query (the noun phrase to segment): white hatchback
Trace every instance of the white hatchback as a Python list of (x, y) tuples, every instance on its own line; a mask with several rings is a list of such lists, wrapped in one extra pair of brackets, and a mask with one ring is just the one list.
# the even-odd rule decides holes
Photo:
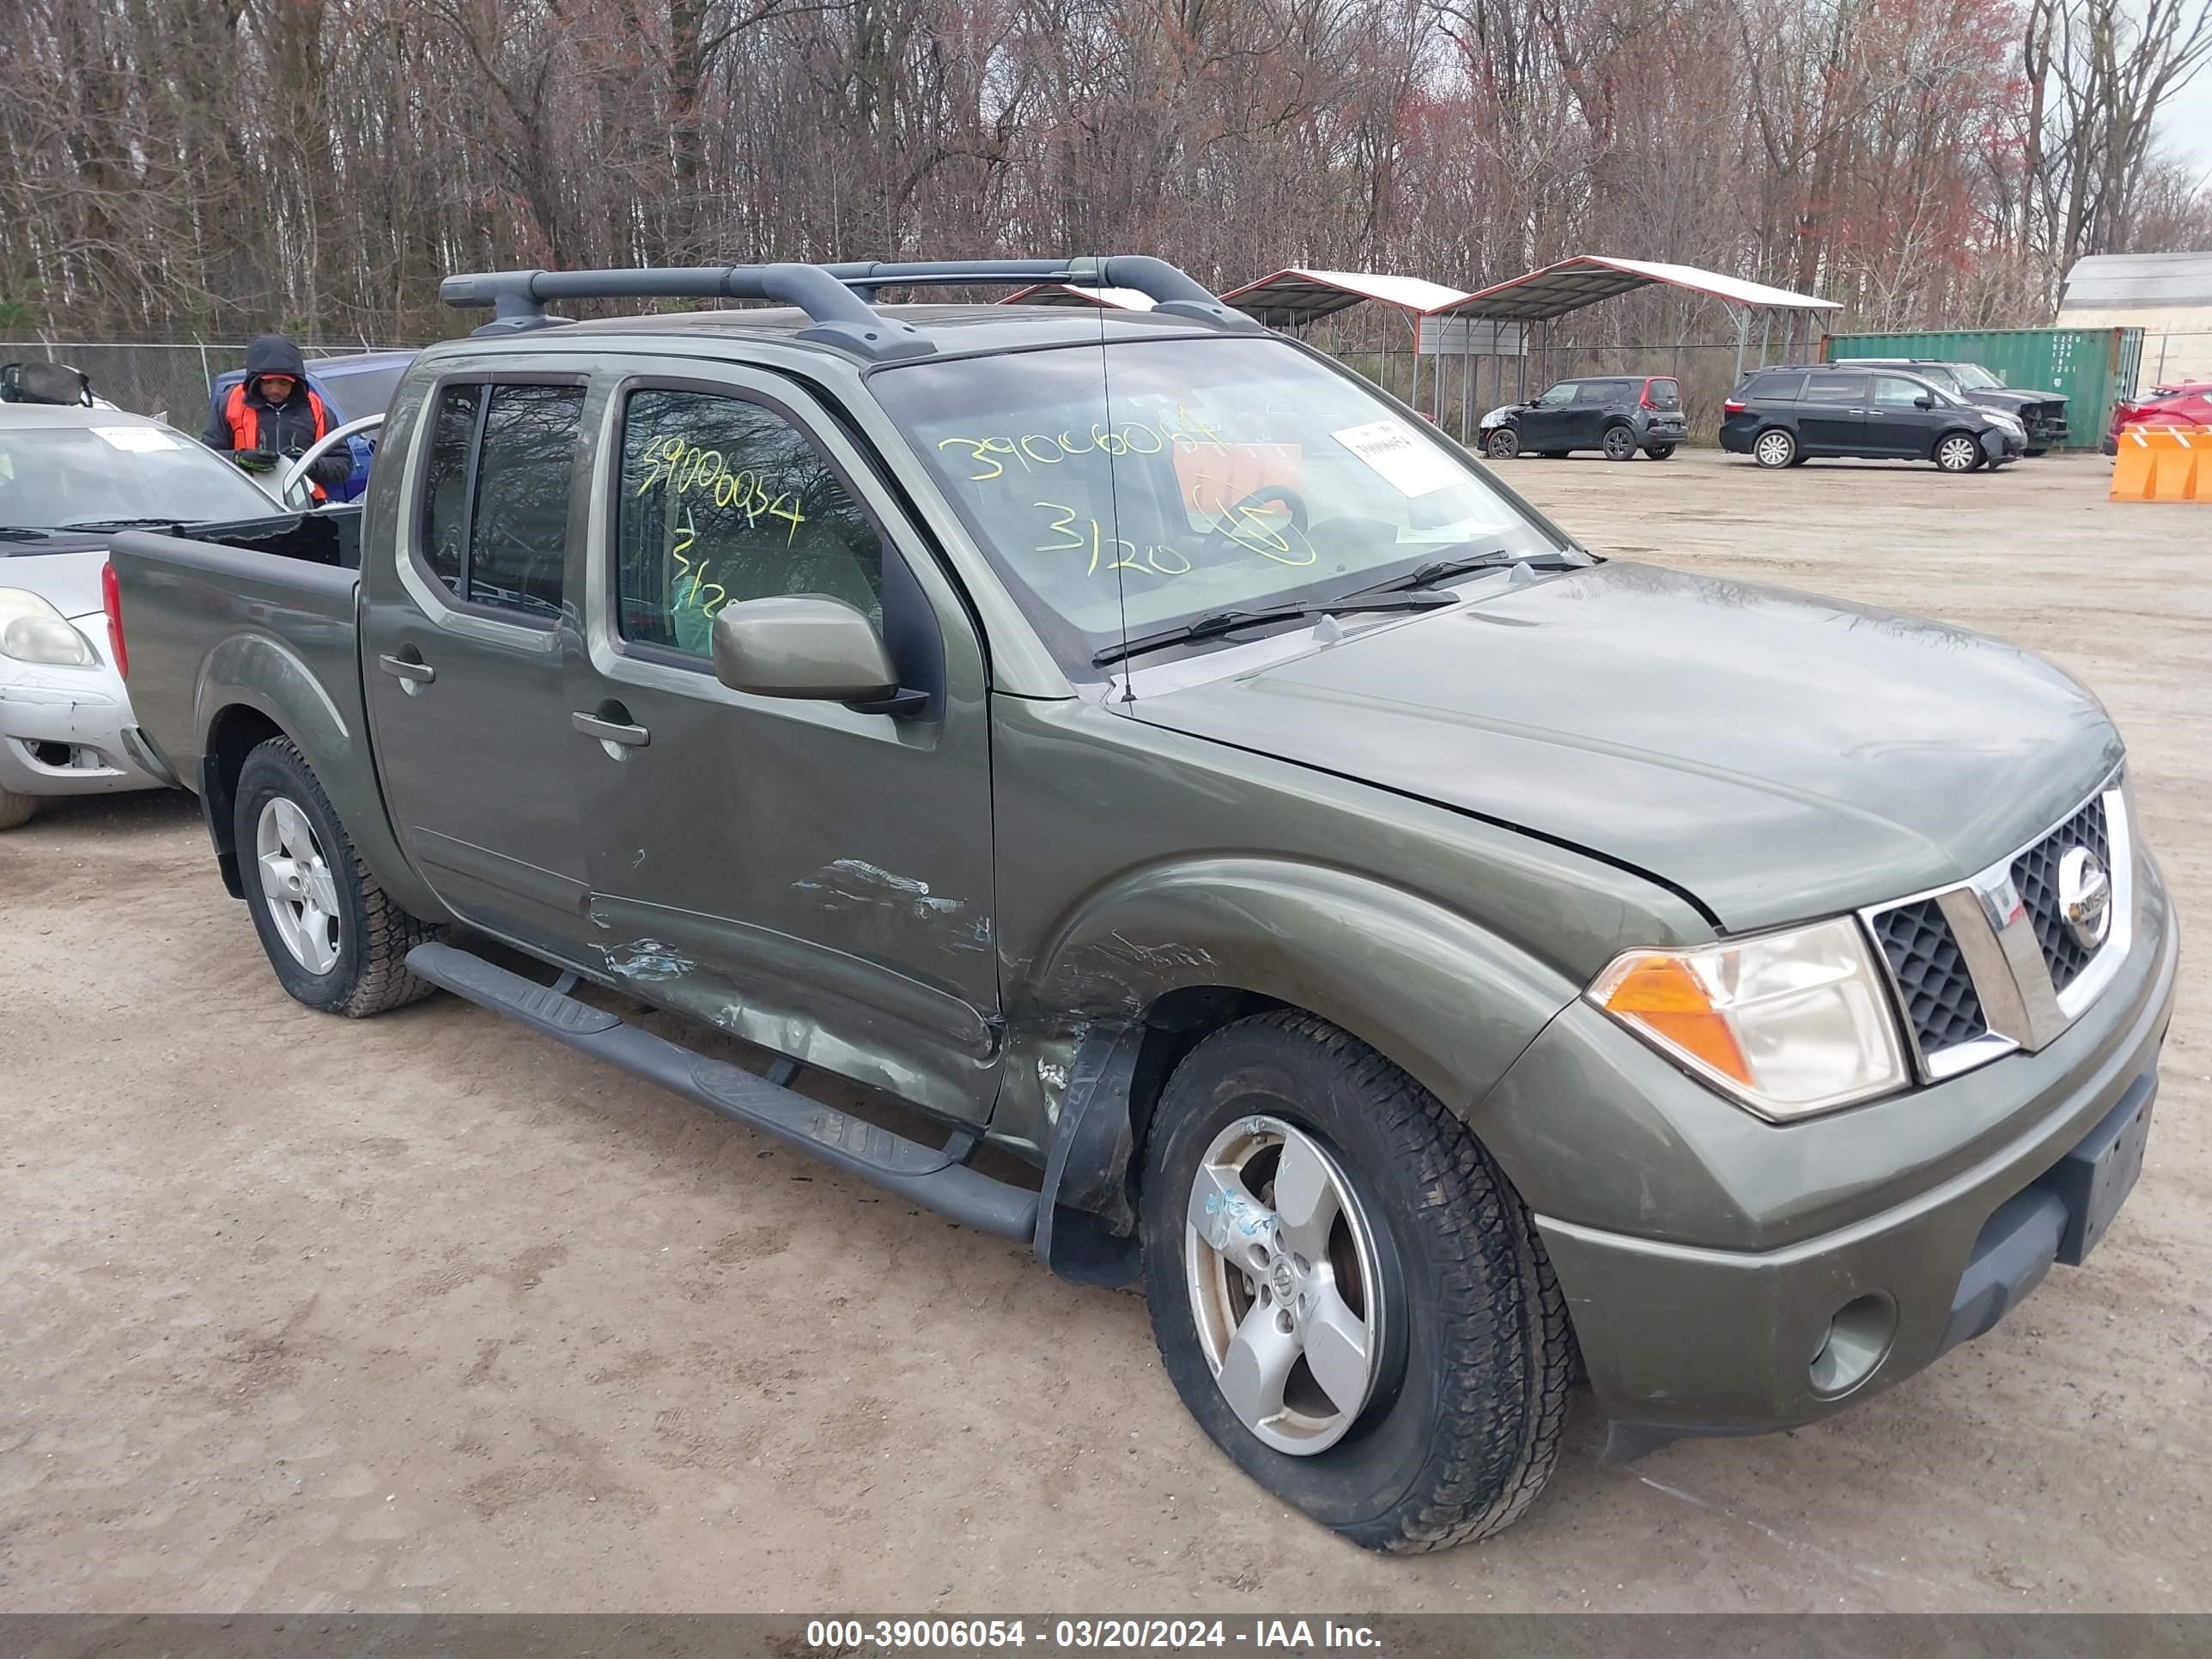
[(0, 830), (23, 823), (41, 797), (149, 788), (165, 783), (133, 750), (132, 718), (123, 678), (112, 659), (101, 592), (108, 535), (115, 530), (266, 518), (272, 503), (246, 476), (192, 439), (155, 420), (111, 409), (0, 403)]

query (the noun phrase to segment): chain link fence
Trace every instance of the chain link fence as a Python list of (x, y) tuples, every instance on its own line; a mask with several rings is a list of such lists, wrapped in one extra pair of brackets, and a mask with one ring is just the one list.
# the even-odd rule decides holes
[[(196, 435), (204, 423), (215, 379), (242, 366), (246, 342), (134, 343), (33, 340), (0, 340), (0, 363), (43, 360), (69, 364), (88, 375), (95, 395), (125, 410), (155, 416)], [(319, 360), (412, 347), (352, 343), (332, 346), (303, 345), (301, 349), (311, 367)]]

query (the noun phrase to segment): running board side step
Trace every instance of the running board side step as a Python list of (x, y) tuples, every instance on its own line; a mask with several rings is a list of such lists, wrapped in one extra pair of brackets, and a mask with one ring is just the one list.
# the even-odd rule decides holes
[(425, 981), (522, 1024), (981, 1232), (1028, 1243), (1035, 1239), (1038, 1194), (985, 1176), (960, 1161), (975, 1143), (973, 1135), (957, 1132), (945, 1149), (931, 1148), (806, 1097), (738, 1066), (703, 1054), (635, 1027), (621, 1018), (452, 945), (428, 942), (408, 952), (406, 969)]

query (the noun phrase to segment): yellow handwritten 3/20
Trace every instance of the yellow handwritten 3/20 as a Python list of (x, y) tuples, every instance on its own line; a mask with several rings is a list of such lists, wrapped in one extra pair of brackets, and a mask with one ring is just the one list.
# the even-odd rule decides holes
[[(1040, 501), (1031, 506), (1054, 515), (1049, 529), (1067, 539), (1037, 544), (1035, 551), (1044, 554), (1088, 550), (1086, 575), (1098, 574), (1106, 553), (1114, 555), (1102, 568), (1108, 571), (1133, 570), (1165, 578), (1187, 574), (1194, 568), (1189, 557), (1171, 545), (1153, 543), (1141, 549), (1127, 538), (1104, 537), (1103, 526), (1095, 518), (1079, 518), (1076, 508), (1062, 503)], [(1279, 563), (1298, 568), (1316, 562), (1318, 552), (1288, 518), (1279, 526), (1270, 524), (1262, 508), (1242, 503), (1219, 514), (1212, 528), (1239, 547)]]
[(647, 452), (647, 472), (635, 493), (641, 497), (665, 484), (672, 488), (679, 498), (703, 491), (718, 507), (740, 511), (750, 527), (764, 516), (787, 521), (787, 547), (806, 517), (797, 510), (800, 495), (788, 489), (770, 496), (760, 476), (751, 469), (729, 471), (720, 451), (701, 448), (677, 436), (654, 445)]

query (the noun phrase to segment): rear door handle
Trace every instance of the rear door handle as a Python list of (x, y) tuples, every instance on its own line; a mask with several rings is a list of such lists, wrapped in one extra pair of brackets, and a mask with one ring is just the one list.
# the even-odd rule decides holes
[(642, 747), (649, 744), (649, 732), (641, 726), (609, 720), (586, 711), (574, 711), (571, 715), (572, 726), (578, 732), (606, 743), (631, 747)]
[(379, 656), (378, 664), (382, 671), (404, 681), (421, 684), (428, 684), (435, 680), (435, 670), (426, 663), (388, 654)]

